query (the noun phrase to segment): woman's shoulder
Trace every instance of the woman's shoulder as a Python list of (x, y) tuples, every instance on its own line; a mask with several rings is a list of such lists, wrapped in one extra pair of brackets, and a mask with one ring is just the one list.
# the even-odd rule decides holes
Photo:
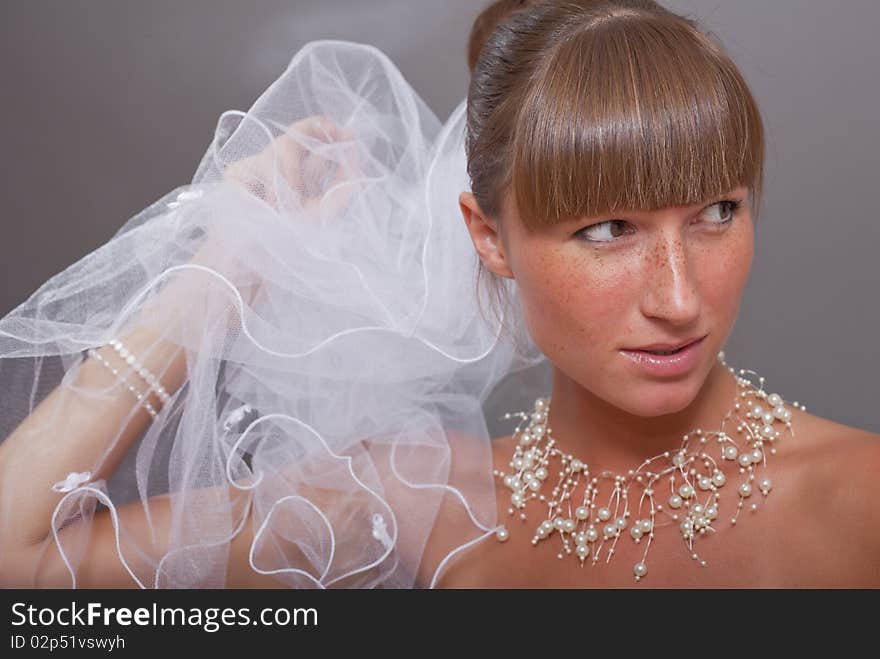
[(784, 458), (793, 477), (792, 493), (800, 513), (799, 517), (821, 558), (835, 576), (829, 576), (829, 583), (874, 587), (880, 587), (880, 566), (875, 559), (880, 553), (880, 442), (880, 434), (799, 411), (800, 428)]
[(877, 469), (880, 464), (880, 434), (863, 429), (839, 423), (830, 419), (797, 410), (792, 420), (798, 434), (786, 440), (791, 443), (791, 449), (786, 451), (786, 456), (804, 466), (810, 478), (838, 480), (845, 478), (847, 474), (854, 478), (867, 477), (871, 485), (876, 480), (875, 488), (880, 488), (880, 480), (875, 477), (880, 474)]

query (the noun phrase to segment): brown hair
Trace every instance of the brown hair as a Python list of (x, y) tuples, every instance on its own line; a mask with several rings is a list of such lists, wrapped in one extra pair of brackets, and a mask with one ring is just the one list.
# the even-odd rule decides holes
[[(468, 58), (472, 76), (468, 93), (466, 144), (471, 191), (484, 214), (499, 221), (508, 191), (526, 230), (580, 217), (589, 217), (627, 210), (648, 210), (701, 203), (743, 185), (748, 186), (755, 215), (761, 203), (764, 151), (763, 125), (757, 104), (736, 65), (710, 37), (699, 30), (696, 21), (667, 10), (652, 0), (497, 0), (477, 17), (470, 35)], [(492, 274), (493, 306), (502, 302), (500, 281)], [(476, 285), (488, 272), (481, 262)]]

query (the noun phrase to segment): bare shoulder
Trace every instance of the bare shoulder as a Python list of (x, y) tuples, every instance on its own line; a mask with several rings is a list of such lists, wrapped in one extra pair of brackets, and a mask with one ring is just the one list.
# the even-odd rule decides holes
[[(818, 417), (812, 417), (808, 431), (809, 435), (792, 454), (810, 479), (816, 479), (816, 484), (823, 484), (842, 494), (850, 493), (860, 496), (880, 493), (880, 434), (854, 427), (848, 426)], [(846, 487), (847, 483), (861, 486), (857, 491), (852, 487)]]
[(811, 417), (813, 430), (801, 451), (792, 451), (790, 458), (797, 474), (796, 496), (800, 499), (803, 524), (812, 526), (810, 534), (833, 569), (834, 578), (841, 587), (880, 587), (880, 566), (875, 558), (880, 554), (880, 445), (880, 434), (815, 417)]
[[(880, 504), (880, 434), (852, 427), (844, 427), (815, 448), (809, 460), (810, 473), (824, 489), (838, 512), (843, 513), (850, 510), (866, 523), (872, 520), (873, 537), (880, 549)], [(864, 525), (864, 531), (868, 532), (868, 526)], [(845, 510), (839, 509), (845, 504)]]

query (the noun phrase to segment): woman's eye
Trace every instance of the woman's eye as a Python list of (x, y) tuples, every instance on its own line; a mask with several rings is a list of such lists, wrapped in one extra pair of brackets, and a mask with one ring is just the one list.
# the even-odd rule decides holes
[(580, 230), (575, 235), (584, 240), (590, 242), (597, 242), (604, 243), (613, 241), (621, 235), (623, 235), (621, 227), (627, 223), (622, 220), (610, 220), (591, 225)]
[[(624, 229), (628, 223), (623, 220), (609, 220), (588, 226), (576, 232), (575, 236), (588, 242), (601, 243), (615, 242), (620, 237), (626, 234)], [(704, 213), (714, 209), (716, 220), (710, 220), (710, 224), (722, 226), (731, 223), (735, 214), (742, 204), (741, 200), (723, 200), (706, 207)]]
[(740, 207), (742, 201), (734, 200), (723, 200), (708, 207), (706, 210), (718, 208), (726, 208), (726, 212), (721, 212), (720, 217), (716, 224), (726, 224), (732, 221), (735, 213)]

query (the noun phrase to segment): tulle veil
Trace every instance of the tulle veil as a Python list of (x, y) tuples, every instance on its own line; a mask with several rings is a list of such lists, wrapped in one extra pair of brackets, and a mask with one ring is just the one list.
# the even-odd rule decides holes
[[(39, 488), (53, 502), (51, 526), (42, 549), (58, 548), (73, 587), (89, 553), (95, 515), (112, 515), (116, 558), (124, 565), (135, 588), (225, 588), (233, 538), (247, 534), (249, 568), (293, 588), (433, 586), (454, 557), (492, 536), (499, 522), (484, 403), (505, 377), (544, 361), (524, 330), (510, 280), (503, 329), (474, 283), (478, 259), (458, 209), (458, 193), (469, 188), (465, 152), (466, 100), (441, 123), (385, 54), (370, 45), (320, 39), (306, 44), (247, 112), (225, 112), (191, 182), (171, 191), (123, 224), (109, 241), (53, 277), (0, 321), (0, 438), (10, 434), (54, 390), (56, 395), (26, 436), (68, 456), (70, 468)], [(129, 427), (145, 408), (126, 388), (122, 370), (104, 386), (86, 386), (76, 377), (92, 350), (134, 329), (154, 340), (135, 357), (160, 365), (152, 369), (161, 380), (167, 345), (181, 349), (186, 371), (169, 399), (132, 442)], [(118, 426), (103, 430), (102, 448), (90, 458), (81, 458), (76, 442), (93, 420), (87, 410), (111, 402), (124, 406)], [(13, 512), (26, 494), (21, 476), (0, 481), (0, 533), (16, 534)], [(434, 533), (442, 503), (458, 512), (441, 536)], [(36, 462), (15, 467), (37, 481), (47, 475)], [(108, 466), (126, 441), (128, 456), (112, 474)], [(34, 556), (32, 583), (40, 586), (42, 554)], [(168, 515), (157, 516), (153, 503), (166, 494)], [(425, 566), (428, 542), (443, 546)]]

